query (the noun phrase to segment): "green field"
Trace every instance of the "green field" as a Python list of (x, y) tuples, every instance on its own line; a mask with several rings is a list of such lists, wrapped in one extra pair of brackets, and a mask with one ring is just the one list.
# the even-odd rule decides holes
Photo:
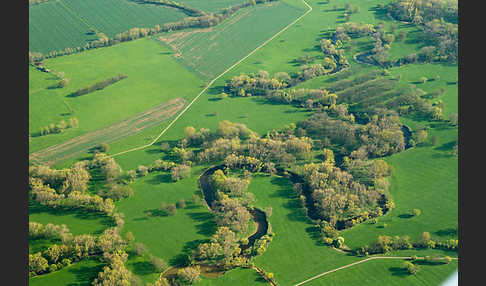
[(192, 8), (196, 8), (209, 12), (216, 12), (221, 9), (227, 7), (234, 6), (241, 3), (246, 2), (245, 0), (203, 0), (205, 1), (197, 0), (180, 0), (176, 2), (178, 2)]
[(29, 7), (29, 51), (46, 53), (57, 50), (63, 50), (68, 47), (72, 47), (83, 46), (90, 41), (97, 39), (96, 35), (89, 34), (90, 30), (88, 25), (78, 18), (73, 15), (69, 10), (58, 1), (50, 1)]
[(85, 0), (81, 1), (75, 0), (62, 0), (70, 9), (97, 29), (109, 37), (112, 37), (119, 33), (123, 32), (135, 27), (142, 28), (151, 28), (158, 24), (159, 25), (170, 22), (179, 21), (188, 16), (178, 9), (161, 5), (146, 4), (142, 4), (129, 0)]
[[(47, 60), (44, 63), (55, 72), (63, 72), (71, 81), (66, 87), (59, 89), (48, 89), (59, 81), (54, 76), (31, 69), (29, 74), (32, 85), (38, 88), (29, 90), (29, 122), (29, 131), (33, 136), (30, 142), (29, 151), (34, 152), (109, 125), (175, 98), (182, 98), (189, 102), (201, 89), (204, 82), (172, 60), (168, 48), (155, 41), (147, 38), (120, 44), (114, 46)], [(68, 96), (78, 89), (86, 87), (102, 80), (115, 76), (121, 73), (129, 77), (101, 90), (78, 97)], [(35, 137), (42, 127), (52, 123), (56, 124), (63, 119), (67, 121), (72, 117), (76, 117), (79, 121), (79, 127), (69, 129), (61, 133)], [(74, 114), (69, 114), (66, 106), (62, 106), (64, 101), (74, 110)]]
[(248, 191), (254, 193), (256, 198), (255, 206), (262, 208), (272, 206), (272, 214), (269, 219), (272, 231), (275, 235), (266, 252), (255, 258), (255, 264), (268, 272), (274, 272), (278, 285), (293, 285), (319, 273), (360, 260), (356, 257), (347, 256), (319, 243), (317, 239), (318, 234), (306, 216), (305, 211), (301, 206), (298, 197), (295, 193), (289, 180), (283, 177), (256, 175), (251, 181)]
[(70, 266), (64, 268), (55, 272), (46, 274), (39, 276), (29, 278), (29, 285), (34, 286), (56, 285), (85, 286), (92, 285), (92, 281), (98, 276), (98, 273), (102, 271), (105, 264), (100, 262), (98, 259), (95, 258), (91, 259), (86, 259), (79, 262), (74, 263)]
[(383, 260), (374, 260), (332, 273), (309, 282), (303, 285), (309, 286), (326, 285), (332, 286), (336, 285), (351, 285), (349, 286), (373, 285), (438, 285), (442, 282), (457, 269), (458, 265), (457, 261), (453, 261), (447, 265), (420, 265), (420, 271), (415, 275), (408, 275), (402, 266), (403, 260)]
[[(168, 36), (177, 38), (169, 43), (175, 50), (175, 58), (204, 79), (208, 80), (212, 79), (218, 75), (276, 33), (288, 24), (301, 15), (306, 10), (297, 8), (282, 1), (279, 1), (242, 9), (226, 20), (213, 28), (200, 30), (194, 30), (190, 33), (186, 32), (179, 32)], [(163, 32), (161, 37), (168, 37)], [(269, 17), (273, 21), (268, 21)]]
[[(177, 265), (183, 257), (183, 252), (194, 247), (203, 240), (209, 239), (215, 230), (216, 225), (209, 211), (205, 205), (191, 203), (191, 196), (199, 193), (197, 175), (203, 171), (202, 166), (192, 169), (193, 176), (177, 182), (171, 182), (169, 173), (154, 173), (137, 180), (131, 186), (135, 192), (133, 196), (117, 203), (117, 210), (125, 214), (125, 225), (122, 231), (132, 231), (136, 241), (144, 243), (151, 254), (162, 258), (172, 265)], [(178, 210), (177, 214), (173, 216), (166, 216), (161, 214), (160, 207), (162, 202), (169, 204), (177, 202), (180, 198), (184, 198), (187, 204), (187, 208)], [(146, 214), (151, 211), (151, 216)]]

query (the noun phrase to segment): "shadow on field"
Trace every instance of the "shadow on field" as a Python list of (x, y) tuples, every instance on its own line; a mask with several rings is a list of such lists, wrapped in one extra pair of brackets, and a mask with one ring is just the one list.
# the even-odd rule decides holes
[(302, 207), (301, 202), (299, 198), (292, 189), (289, 185), (289, 182), (287, 178), (279, 177), (273, 177), (270, 182), (275, 185), (280, 187), (270, 197), (280, 197), (288, 200), (282, 205), (290, 211), (287, 215), (289, 220), (293, 221), (310, 222), (306, 215), (306, 210)]
[(206, 92), (209, 95), (217, 95), (222, 94), (220, 93), (224, 91), (224, 86), (220, 85), (216, 86), (213, 86), (207, 89)]
[(200, 240), (199, 238), (199, 240), (195, 240), (187, 242), (185, 244), (181, 253), (170, 259), (169, 262), (170, 265), (176, 267), (184, 267), (189, 265), (190, 261), (189, 257), (195, 249), (197, 249), (198, 245), (209, 242), (209, 239)]
[(146, 275), (157, 272), (156, 271), (156, 270), (152, 263), (151, 263), (147, 261), (139, 261), (131, 264), (133, 268), (133, 270), (132, 272), (137, 275)]
[(450, 236), (457, 235), (457, 230), (453, 228), (447, 228), (435, 232), (433, 233), (439, 236)]
[(406, 219), (412, 218), (413, 216), (412, 214), (404, 213), (406, 214), (402, 214), (398, 215), (399, 218)]
[(197, 229), (197, 233), (203, 235), (208, 236), (208, 237), (212, 235), (216, 232), (217, 228), (213, 215), (207, 211), (197, 211), (195, 212), (188, 212), (187, 215), (194, 221), (196, 229)]
[(107, 216), (100, 213), (83, 211), (84, 210), (77, 210), (58, 208), (54, 209), (46, 206), (43, 206), (32, 201), (29, 201), (29, 214), (36, 214), (45, 213), (56, 216), (70, 215), (74, 215), (75, 219), (90, 220), (102, 220), (98, 222), (104, 227), (92, 233), (93, 234), (101, 234), (105, 228), (114, 227), (115, 223)]
[(172, 181), (172, 179), (170, 173), (161, 173), (163, 174), (158, 174), (154, 176), (149, 180), (146, 181), (151, 184), (156, 185), (163, 183), (171, 183)]
[(407, 277), (409, 275), (406, 269), (405, 268), (395, 267), (390, 267), (389, 270), (392, 274), (394, 276)]
[(102, 271), (104, 266), (107, 265), (104, 263), (99, 265), (91, 267), (85, 266), (84, 266), (80, 268), (69, 268), (69, 272), (75, 275), (76, 279), (75, 277), (76, 282), (67, 284), (69, 286), (90, 285), (93, 280), (98, 276), (98, 273)]

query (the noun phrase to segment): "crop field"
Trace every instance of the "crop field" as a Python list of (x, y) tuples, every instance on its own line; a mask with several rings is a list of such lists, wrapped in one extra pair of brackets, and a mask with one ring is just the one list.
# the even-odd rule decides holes
[(160, 5), (146, 4), (137, 3), (136, 1), (126, 0), (85, 0), (81, 1), (75, 0), (61, 0), (78, 15), (89, 23), (94, 27), (109, 37), (112, 37), (119, 33), (123, 32), (135, 27), (142, 28), (149, 28), (166, 23), (179, 21), (188, 16), (179, 9)]
[(217, 12), (218, 10), (239, 4), (245, 2), (245, 0), (207, 0), (203, 1), (197, 0), (180, 0), (176, 2), (178, 2), (190, 7), (200, 9), (204, 11), (211, 12)]
[[(201, 31), (181, 32), (171, 33), (167, 35), (161, 33), (161, 40), (166, 42), (173, 48), (175, 52), (174, 56), (177, 60), (196, 73), (202, 78), (208, 80), (212, 79), (243, 57), (260, 44), (272, 36), (303, 13), (305, 10), (297, 8), (282, 1), (279, 1), (242, 9), (220, 24), (210, 29), (205, 29)], [(273, 21), (267, 21), (269, 17)]]
[[(37, 87), (29, 90), (30, 109), (29, 114), (30, 125), (29, 130), (32, 136), (29, 147), (29, 152), (35, 152), (118, 122), (165, 103), (174, 98), (181, 98), (188, 102), (200, 90), (204, 83), (194, 75), (172, 60), (166, 47), (151, 39), (141, 39), (136, 41), (128, 42), (114, 46), (47, 60), (44, 64), (55, 72), (64, 72), (66, 77), (72, 81), (64, 88), (49, 88), (59, 82), (54, 75), (44, 73), (31, 69), (29, 74), (32, 85)], [(86, 95), (74, 97), (69, 96), (72, 92), (121, 73), (127, 75), (127, 78), (103, 89)], [(70, 128), (61, 133), (38, 136), (40, 129), (52, 123), (56, 124), (62, 120), (67, 120), (75, 116), (79, 122), (79, 127)], [(67, 108), (66, 104), (72, 109), (72, 114)]]
[(90, 28), (85, 22), (74, 16), (60, 1), (50, 1), (29, 7), (29, 50), (32, 51), (45, 53), (56, 50), (63, 50), (68, 47), (72, 47), (83, 46), (90, 41), (97, 39), (96, 35), (90, 34)]
[(37, 152), (31, 154), (31, 160), (40, 162), (51, 165), (65, 160), (86, 152), (102, 143), (110, 143), (137, 133), (145, 129), (158, 125), (174, 116), (178, 111), (182, 109), (185, 104), (185, 100), (181, 98), (176, 98), (129, 118), (96, 131), (90, 132), (57, 145), (52, 146)]

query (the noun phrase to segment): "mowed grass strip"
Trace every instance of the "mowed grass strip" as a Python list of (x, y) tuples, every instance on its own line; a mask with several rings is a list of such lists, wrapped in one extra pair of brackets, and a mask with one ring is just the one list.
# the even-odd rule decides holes
[(185, 104), (185, 100), (181, 98), (176, 98), (129, 118), (96, 131), (90, 132), (62, 143), (31, 154), (30, 157), (35, 160), (51, 165), (86, 152), (102, 143), (110, 143), (137, 133), (145, 129), (159, 124), (174, 116), (178, 111), (182, 109)]
[(79, 19), (73, 16), (62, 4), (57, 1), (51, 1), (29, 7), (29, 50), (37, 52), (46, 53), (57, 50), (63, 50), (68, 47), (72, 47), (83, 46), (87, 43), (97, 38), (96, 35), (92, 35), (88, 26)]
[(427, 286), (440, 285), (458, 268), (458, 261), (454, 260), (449, 264), (437, 265), (432, 265), (420, 264), (420, 271), (415, 275), (409, 275), (403, 266), (404, 260), (384, 259), (375, 259), (328, 274), (316, 279), (303, 284), (305, 286), (314, 286), (323, 285), (330, 286), (345, 285), (354, 286), (389, 285), (393, 286), (397, 285), (422, 285)]
[[(180, 32), (184, 35), (169, 43), (176, 50), (175, 58), (204, 79), (209, 80), (214, 78), (233, 64), (245, 56), (255, 48), (301, 15), (306, 10), (297, 8), (282, 1), (278, 1), (259, 5), (242, 9), (218, 25), (203, 32), (197, 33), (190, 33)], [(162, 33), (161, 36), (166, 37), (167, 33)]]
[(85, 0), (81, 1), (75, 0), (60, 0), (64, 3), (82, 18), (109, 37), (113, 37), (117, 34), (135, 27), (142, 28), (154, 27), (157, 24), (162, 26), (165, 23), (179, 21), (188, 16), (179, 9), (160, 5), (146, 4), (128, 0)]
[[(31, 69), (29, 83), (30, 83), (29, 130), (32, 136), (29, 147), (29, 152), (35, 152), (110, 125), (140, 113), (175, 98), (182, 98), (188, 102), (205, 86), (204, 82), (172, 59), (168, 48), (156, 41), (149, 38), (145, 38), (113, 46), (47, 60), (44, 65), (55, 72), (65, 72), (65, 77), (71, 80), (65, 88), (48, 88), (58, 83), (55, 75), (44, 73)], [(72, 92), (119, 74), (128, 75), (125, 79), (98, 91), (78, 97), (69, 97)], [(68, 121), (72, 117), (76, 117), (80, 123), (78, 127), (68, 129), (61, 133), (34, 137), (43, 127), (52, 123), (56, 124), (62, 120)], [(63, 100), (75, 111), (71, 115), (66, 107), (60, 107)]]

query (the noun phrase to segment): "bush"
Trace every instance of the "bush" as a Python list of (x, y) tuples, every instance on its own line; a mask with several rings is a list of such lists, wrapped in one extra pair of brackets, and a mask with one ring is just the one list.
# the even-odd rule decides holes
[(409, 274), (416, 275), (416, 274), (419, 270), (420, 269), (419, 266), (412, 263), (408, 261), (407, 261), (403, 263), (403, 265), (406, 270)]
[(172, 168), (171, 171), (171, 177), (173, 181), (177, 181), (184, 178), (188, 178), (191, 174), (191, 169), (189, 166), (185, 165), (179, 165), (177, 166)]
[(184, 199), (185, 198), (181, 198), (176, 204), (176, 207), (180, 209), (182, 209), (186, 207), (186, 203)]
[(413, 209), (412, 211), (412, 215), (415, 216), (419, 216), (421, 213), (420, 209)]
[(133, 247), (133, 252), (138, 256), (142, 256), (148, 252), (148, 250), (146, 246), (142, 243), (138, 242), (136, 242)]

